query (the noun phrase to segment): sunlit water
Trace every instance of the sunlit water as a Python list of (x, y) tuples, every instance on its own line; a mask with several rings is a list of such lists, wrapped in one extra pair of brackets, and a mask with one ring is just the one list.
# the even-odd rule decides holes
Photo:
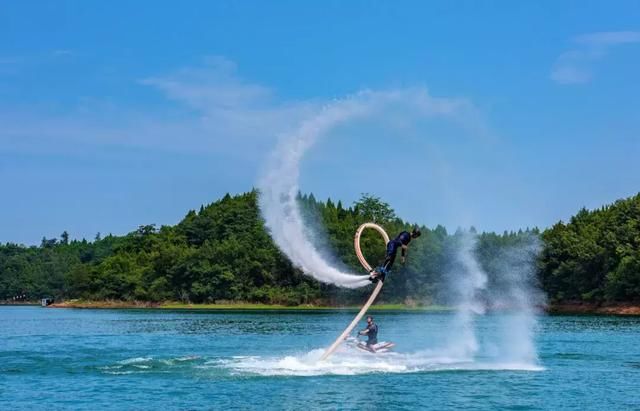
[(447, 345), (456, 343), (450, 336), (451, 313), (383, 313), (376, 315), (381, 339), (394, 341), (398, 345), (393, 353), (374, 356), (346, 345), (329, 362), (318, 362), (319, 356), (349, 321), (353, 312), (316, 312), (229, 313), (139, 310), (78, 310), (31, 307), (0, 307), (0, 409), (432, 409), (455, 408), (476, 409), (640, 409), (640, 318), (581, 316), (540, 317), (536, 332), (538, 361), (518, 362), (504, 357), (504, 315), (485, 315), (475, 322), (480, 351), (471, 357), (459, 357)]

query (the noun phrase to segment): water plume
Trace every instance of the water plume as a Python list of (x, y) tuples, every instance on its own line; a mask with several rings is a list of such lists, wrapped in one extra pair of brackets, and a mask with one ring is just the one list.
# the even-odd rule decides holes
[(357, 100), (345, 100), (325, 107), (319, 114), (303, 122), (296, 132), (282, 138), (270, 158), (266, 172), (259, 184), (261, 210), (267, 227), (272, 237), (278, 246), (291, 260), (293, 264), (318, 280), (327, 283), (332, 283), (342, 287), (355, 288), (366, 285), (368, 281), (366, 276), (352, 274), (339, 269), (327, 261), (324, 250), (321, 252), (311, 241), (312, 234), (303, 220), (297, 200), (299, 174), (301, 159), (320, 137), (336, 126), (355, 116), (362, 115), (368, 108)]
[(454, 237), (454, 241), (450, 272), (447, 278), (448, 297), (449, 303), (455, 307), (456, 311), (450, 327), (450, 335), (447, 342), (450, 353), (458, 358), (472, 359), (479, 349), (479, 345), (474, 324), (475, 316), (485, 314), (485, 308), (481, 298), (481, 293), (487, 285), (487, 276), (475, 256), (476, 236), (470, 232), (458, 231)]
[(488, 298), (497, 309), (506, 312), (499, 317), (498, 324), (500, 334), (495, 349), (495, 356), (504, 361), (511, 361), (535, 363), (538, 359), (535, 344), (535, 330), (539, 308), (545, 304), (545, 298), (537, 282), (535, 269), (536, 260), (541, 248), (540, 241), (535, 235), (524, 235), (518, 243), (504, 248), (494, 257), (492, 266), (492, 285), (489, 289)]
[(324, 257), (329, 253), (325, 250), (320, 250), (312, 240), (314, 234), (302, 216), (297, 200), (297, 194), (300, 190), (299, 183), (300, 168), (302, 159), (318, 140), (327, 135), (334, 129), (351, 121), (374, 115), (378, 118), (389, 119), (420, 117), (458, 117), (462, 111), (470, 109), (469, 103), (463, 100), (431, 97), (424, 87), (380, 92), (364, 91), (327, 105), (317, 113), (303, 121), (295, 131), (281, 137), (279, 142), (267, 162), (267, 166), (258, 184), (260, 191), (260, 206), (265, 224), (276, 244), (289, 258), (293, 264), (307, 274), (322, 282), (329, 283), (348, 288), (362, 287), (368, 284), (367, 276), (353, 274), (339, 268)]
[[(480, 357), (502, 364), (536, 364), (538, 360), (535, 344), (535, 329), (537, 322), (538, 307), (544, 304), (544, 297), (537, 284), (535, 273), (535, 263), (540, 247), (538, 238), (533, 235), (522, 235), (510, 245), (502, 245), (496, 248), (489, 247), (481, 262), (479, 256), (480, 238), (473, 232), (458, 231), (453, 237), (451, 248), (451, 267), (447, 276), (446, 298), (449, 304), (455, 307), (456, 311), (449, 325), (445, 346), (442, 351), (458, 359), (475, 360)], [(484, 335), (477, 325), (478, 318), (486, 313), (488, 308), (497, 314), (490, 318), (494, 328), (492, 334)]]

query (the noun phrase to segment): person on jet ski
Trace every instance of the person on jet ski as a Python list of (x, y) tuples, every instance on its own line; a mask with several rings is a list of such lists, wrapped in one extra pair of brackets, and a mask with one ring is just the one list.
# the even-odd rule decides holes
[(372, 271), (369, 280), (374, 283), (380, 280), (384, 281), (386, 275), (393, 265), (399, 248), (401, 248), (401, 261), (404, 265), (406, 258), (407, 248), (412, 239), (414, 239), (420, 236), (421, 232), (417, 226), (413, 228), (411, 233), (403, 231), (394, 239), (390, 241), (387, 245), (386, 255), (385, 260), (381, 267), (379, 267)]
[(377, 323), (376, 325), (372, 316), (367, 316), (367, 327), (363, 330), (358, 333), (360, 335), (365, 335), (369, 338), (366, 343), (367, 348), (373, 351), (376, 350), (372, 347), (378, 343), (377, 336), (378, 332), (378, 328)]

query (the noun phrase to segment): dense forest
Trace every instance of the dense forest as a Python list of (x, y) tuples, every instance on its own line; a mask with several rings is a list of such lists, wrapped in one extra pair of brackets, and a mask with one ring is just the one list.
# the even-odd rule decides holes
[(560, 222), (542, 233), (544, 248), (540, 257), (540, 277), (542, 285), (552, 302), (579, 301), (598, 303), (609, 301), (640, 302), (640, 194), (633, 197), (625, 199), (592, 211), (582, 209), (566, 223)]
[[(76, 298), (102, 300), (209, 302), (238, 301), (293, 305), (302, 304), (339, 304), (360, 301), (367, 290), (346, 290), (317, 282), (296, 269), (276, 247), (265, 228), (258, 209), (258, 194), (255, 190), (241, 195), (225, 197), (196, 211), (192, 210), (175, 226), (144, 225), (124, 236), (97, 236), (92, 241), (71, 239), (66, 231), (57, 239), (43, 238), (40, 245), (30, 247), (8, 243), (0, 246), (0, 300), (10, 300), (17, 295), (31, 301), (46, 296), (62, 299)], [(640, 195), (597, 210), (582, 210), (567, 223), (560, 222), (541, 233), (536, 229), (514, 232), (478, 234), (471, 228), (474, 237), (473, 252), (491, 281), (498, 281), (497, 274), (508, 250), (517, 248), (533, 254), (534, 275), (552, 302), (583, 301), (598, 303), (608, 301), (638, 301), (640, 297)], [(423, 237), (411, 244), (406, 265), (395, 264), (393, 278), (385, 288), (383, 301), (426, 304), (444, 302), (439, 293), (452, 270), (452, 253), (464, 233), (460, 230), (451, 234), (442, 226), (422, 227)], [(323, 232), (316, 239), (320, 248), (330, 250), (336, 263), (357, 272), (363, 272), (353, 252), (353, 234), (358, 225), (367, 221), (376, 221), (392, 234), (413, 226), (398, 217), (390, 206), (378, 198), (366, 195), (349, 207), (344, 207), (341, 202), (317, 201), (313, 195), (298, 195), (304, 217)], [(384, 246), (376, 233), (367, 233), (363, 238), (363, 250), (371, 261), (380, 262), (384, 256)], [(532, 239), (540, 246), (531, 247)]]

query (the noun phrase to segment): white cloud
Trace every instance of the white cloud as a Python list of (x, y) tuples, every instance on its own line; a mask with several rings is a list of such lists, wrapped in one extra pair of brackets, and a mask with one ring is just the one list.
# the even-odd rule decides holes
[(550, 77), (554, 81), (560, 84), (582, 84), (591, 81), (594, 75), (593, 67), (596, 63), (604, 58), (610, 51), (614, 47), (625, 44), (640, 43), (640, 32), (632, 31), (620, 31), (618, 32), (600, 32), (581, 35), (574, 38), (575, 48), (561, 54), (556, 61), (552, 69)]
[(199, 124), (204, 133), (210, 133), (212, 138), (237, 138), (270, 139), (288, 130), (315, 108), (317, 104), (301, 101), (282, 102), (277, 99), (274, 92), (268, 87), (245, 81), (238, 76), (235, 63), (223, 57), (211, 57), (206, 59), (204, 66), (183, 68), (172, 74), (152, 77), (141, 80), (142, 84), (156, 88), (168, 98), (191, 108), (199, 117)]
[(574, 50), (563, 53), (558, 57), (551, 74), (551, 78), (556, 82), (562, 84), (579, 84), (589, 82), (592, 78), (591, 63), (601, 57), (588, 51)]
[(55, 49), (57, 50), (52, 50), (51, 55), (55, 57), (59, 57), (72, 56), (76, 55), (76, 54), (73, 50), (69, 49)]
[(605, 47), (628, 43), (636, 43), (640, 42), (640, 32), (632, 31), (621, 31), (617, 32), (600, 32), (587, 34), (576, 37), (575, 40), (577, 43), (584, 44), (590, 47)]
[[(304, 121), (317, 115), (331, 100), (288, 100), (280, 98), (274, 90), (261, 84), (247, 81), (238, 74), (235, 63), (221, 57), (210, 57), (200, 66), (186, 67), (165, 74), (150, 76), (137, 81), (138, 86), (157, 91), (165, 104), (156, 104), (144, 107), (127, 105), (115, 100), (88, 98), (79, 98), (76, 107), (53, 110), (46, 106), (30, 107), (22, 110), (0, 105), (0, 146), (5, 152), (46, 154), (84, 153), (108, 147), (138, 148), (192, 154), (209, 153), (232, 156), (249, 162), (262, 159), (280, 137), (292, 133)], [(474, 135), (482, 137), (489, 135), (481, 115), (471, 102), (463, 98), (437, 98), (429, 96), (425, 86), (380, 92), (364, 91), (360, 93), (385, 94), (388, 100), (411, 101), (412, 104), (400, 105), (385, 114), (389, 121), (406, 122), (409, 117), (405, 112), (408, 107), (435, 117), (449, 117), (471, 129)]]
[(20, 63), (22, 60), (22, 58), (18, 57), (0, 57), (0, 65), (12, 65)]
[(236, 74), (236, 65), (232, 62), (221, 57), (207, 58), (203, 67), (189, 67), (180, 69), (176, 73), (164, 76), (151, 77), (141, 80), (142, 84), (152, 86), (165, 93), (167, 97), (186, 104), (198, 110), (206, 112), (224, 109), (259, 107), (269, 104), (273, 98), (271, 90), (263, 86), (242, 81)]
[(174, 101), (176, 105), (148, 108), (127, 106), (116, 101), (80, 98), (76, 106), (70, 109), (53, 111), (45, 108), (22, 110), (0, 106), (0, 119), (3, 125), (0, 135), (2, 146), (24, 151), (63, 150), (76, 150), (77, 145), (109, 145), (143, 147), (151, 147), (164, 150), (195, 152), (216, 152), (261, 150), (266, 145), (271, 145), (279, 135), (293, 126), (318, 104), (313, 102), (301, 101), (282, 102), (278, 100), (272, 90), (262, 85), (246, 82), (237, 75), (235, 63), (220, 57), (205, 59), (205, 64), (197, 67), (186, 67), (169, 74), (150, 77), (139, 81), (139, 85), (155, 89), (160, 92), (163, 98)]

